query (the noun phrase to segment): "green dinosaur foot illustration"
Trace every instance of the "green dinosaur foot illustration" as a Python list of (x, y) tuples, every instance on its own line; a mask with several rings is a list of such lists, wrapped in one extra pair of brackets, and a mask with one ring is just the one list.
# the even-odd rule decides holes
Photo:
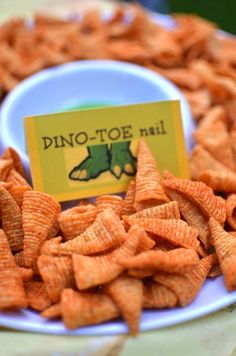
[(69, 172), (69, 177), (71, 180), (86, 181), (97, 178), (100, 174), (108, 170), (109, 170), (110, 163), (109, 165), (110, 157), (110, 156), (107, 145), (99, 145), (95, 146), (87, 147), (88, 153), (88, 157), (83, 160), (78, 166), (74, 167), (70, 173)]
[(123, 142), (119, 143), (115, 143), (111, 145), (111, 160), (110, 171), (118, 180), (124, 172), (126, 175), (132, 176), (135, 174), (136, 170), (136, 158), (135, 158), (130, 150), (130, 142)]

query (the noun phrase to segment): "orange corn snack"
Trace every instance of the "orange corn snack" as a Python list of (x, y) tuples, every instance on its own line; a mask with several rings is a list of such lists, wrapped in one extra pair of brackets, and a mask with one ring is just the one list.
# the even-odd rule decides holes
[(210, 78), (207, 78), (207, 87), (214, 100), (215, 103), (222, 103), (228, 99), (234, 98), (236, 94), (236, 86), (235, 82), (236, 81), (231, 78), (223, 76), (217, 75), (215, 72), (215, 75)]
[(201, 182), (196, 182), (184, 179), (180, 179), (173, 177), (168, 177), (164, 182), (164, 187), (172, 189), (183, 194), (189, 198), (198, 205), (201, 210), (208, 218), (213, 217), (222, 224), (225, 222), (226, 215), (225, 204), (224, 200), (217, 196), (215, 196), (211, 188), (210, 188), (205, 184)]
[(143, 64), (149, 60), (150, 60), (151, 56), (151, 55), (150, 51), (146, 51), (138, 44), (133, 41), (134, 42), (131, 42), (125, 39), (120, 39), (110, 43), (109, 48), (109, 56), (116, 58), (119, 60), (124, 61), (133, 62), (139, 64)]
[(143, 306), (144, 308), (151, 309), (167, 308), (175, 307), (177, 304), (177, 297), (173, 291), (167, 287), (158, 283), (154, 281), (148, 283), (144, 285)]
[(202, 81), (200, 77), (190, 69), (188, 68), (170, 68), (166, 69), (158, 67), (150, 66), (150, 70), (151, 69), (155, 70), (165, 77), (170, 80), (178, 86), (183, 89), (196, 90), (200, 88), (202, 84)]
[(155, 246), (155, 240), (148, 236), (148, 233), (145, 233), (144, 229), (143, 232), (143, 233), (140, 241), (136, 252), (137, 254), (141, 252), (147, 251), (151, 249)]
[(206, 88), (200, 88), (200, 89), (193, 91), (184, 90), (183, 93), (189, 104), (191, 109), (192, 114), (195, 120), (198, 121), (210, 107), (212, 104), (212, 100), (211, 96)]
[(115, 303), (106, 295), (100, 294), (84, 293), (80, 293), (75, 291), (71, 289), (65, 289), (62, 293), (61, 300), (61, 305), (63, 320), (65, 325), (68, 329), (72, 329), (83, 326), (94, 324), (99, 324), (99, 323), (113, 319), (119, 316), (120, 312)]
[(202, 130), (209, 129), (216, 124), (216, 123), (221, 122), (227, 123), (227, 120), (226, 111), (223, 106), (217, 105), (212, 107), (211, 107), (202, 118), (198, 125), (198, 129)]
[(60, 213), (58, 219), (59, 225), (62, 232), (63, 236), (66, 240), (70, 240), (74, 238), (82, 233), (94, 222), (97, 215), (97, 211), (96, 207), (90, 204), (89, 205), (77, 206), (73, 208), (69, 209), (66, 210)]
[(15, 169), (11, 169), (6, 179), (6, 182), (11, 183), (13, 183), (13, 185), (26, 185), (30, 187), (30, 186), (23, 176)]
[(213, 278), (218, 277), (216, 276), (222, 275), (222, 273), (220, 267), (218, 258), (215, 252), (212, 256), (213, 260), (213, 261), (211, 269), (208, 274), (208, 277)]
[(187, 248), (191, 248), (197, 250), (199, 243), (197, 239), (198, 234), (198, 230), (189, 226), (187, 223), (182, 220), (178, 219), (154, 219), (146, 218), (138, 222), (138, 225), (144, 228), (144, 230), (155, 234), (169, 241), (175, 245), (178, 245)]
[(118, 216), (110, 209), (107, 209), (102, 212), (98, 214), (93, 224), (84, 231), (83, 233), (72, 240), (68, 241), (63, 244), (58, 245), (58, 253), (62, 255), (70, 255), (73, 253), (75, 253), (87, 255), (104, 251), (117, 245), (121, 243), (125, 240), (125, 231), (123, 225), (120, 221)]
[(24, 267), (24, 258), (23, 251), (19, 251), (21, 252), (16, 253), (14, 256), (15, 261), (17, 265), (17, 266), (22, 267)]
[(190, 169), (191, 175), (193, 179), (202, 181), (215, 191), (235, 192), (236, 186), (236, 174), (220, 162), (215, 159), (212, 155), (201, 146), (197, 145), (194, 148), (191, 154), (190, 161)]
[(8, 147), (4, 152), (1, 157), (1, 159), (8, 160), (8, 159), (12, 160), (14, 169), (23, 177), (25, 177), (25, 171), (21, 161), (20, 157), (16, 151), (11, 147)]
[(209, 250), (207, 250), (200, 244), (197, 250), (197, 252), (200, 257), (201, 258), (205, 257), (209, 254), (208, 251)]
[(22, 207), (24, 195), (26, 191), (32, 190), (32, 188), (28, 185), (14, 185), (10, 187), (9, 186), (8, 190), (11, 195), (17, 203), (21, 209), (21, 207)]
[(37, 259), (38, 255), (39, 257), (40, 250), (44, 242), (47, 238), (56, 220), (60, 210), (59, 204), (50, 196), (44, 193), (39, 192), (35, 191), (27, 191), (24, 196), (23, 204), (22, 209), (23, 227), (24, 235), (24, 257), (25, 267), (31, 267)]
[(235, 237), (225, 231), (219, 224), (215, 219), (211, 218), (209, 221), (209, 225), (211, 233), (212, 239), (213, 244), (216, 250), (217, 256), (219, 260), (220, 267), (223, 274), (226, 286), (229, 291), (236, 289), (236, 276), (235, 272), (236, 264), (236, 241)]
[[(16, 253), (14, 256), (15, 261), (17, 265), (18, 266), (24, 268), (25, 268), (25, 262), (24, 255), (24, 251), (19, 251), (21, 252)], [(37, 261), (35, 261), (31, 267), (30, 269), (32, 269), (35, 274), (38, 274), (37, 263)], [(27, 269), (29, 269), (28, 267)]]
[(137, 166), (135, 198), (134, 206), (136, 210), (141, 210), (146, 207), (150, 207), (155, 205), (159, 205), (169, 201), (165, 193), (161, 184), (161, 179), (158, 171), (156, 162), (152, 154), (145, 141), (142, 138), (139, 142), (138, 154), (137, 159)]
[(232, 229), (236, 230), (236, 194), (232, 194), (228, 196), (226, 200), (226, 218), (227, 222), (231, 227)]
[(118, 307), (122, 316), (127, 323), (129, 328), (130, 334), (135, 335), (139, 332), (139, 323), (142, 309), (143, 297), (143, 285), (142, 281), (134, 278), (122, 275), (117, 278), (105, 286), (104, 292), (109, 295)]
[(220, 50), (216, 51), (218, 50), (215, 48), (214, 49), (214, 58), (215, 58), (220, 62), (225, 65), (228, 65), (230, 69), (232, 68), (233, 71), (233, 68), (229, 65), (233, 65), (235, 62), (235, 42), (234, 37), (228, 36), (224, 38), (224, 36), (218, 36), (218, 39)]
[(205, 171), (209, 169), (216, 171), (225, 171), (225, 169), (228, 173), (230, 172), (232, 173), (229, 169), (213, 157), (205, 148), (200, 145), (196, 145), (193, 149), (190, 156), (189, 161), (189, 165), (191, 177), (194, 180), (200, 180), (200, 174)]
[(92, 205), (90, 201), (91, 200), (84, 198), (86, 199), (81, 199), (78, 205), (79, 206), (81, 206)]
[(163, 67), (168, 67), (166, 68), (172, 67), (179, 66), (182, 61), (182, 49), (171, 32), (163, 30), (161, 31), (160, 31), (156, 39), (158, 41), (158, 45), (155, 49), (153, 57), (154, 64), (155, 63)]
[(143, 268), (141, 269), (129, 269), (125, 272), (131, 277), (133, 277), (137, 279), (143, 279), (147, 277), (150, 277), (155, 275), (156, 271), (155, 269)]
[(43, 310), (40, 314), (40, 316), (45, 318), (52, 319), (58, 318), (61, 317), (62, 314), (61, 309), (61, 304), (59, 303), (52, 305)]
[[(169, 251), (175, 249), (176, 247), (176, 245), (175, 245), (169, 241), (159, 237), (157, 238), (156, 239), (156, 245), (154, 249), (157, 250), (165, 251)], [(197, 250), (198, 252), (198, 249)]]
[(176, 295), (178, 299), (178, 304), (183, 307), (191, 303), (195, 298), (198, 294), (211, 268), (213, 261), (212, 256), (208, 256), (200, 260), (198, 264), (188, 269), (186, 273), (180, 274), (168, 274), (163, 272), (159, 273), (154, 276), (154, 280), (164, 286), (172, 290)]
[(47, 238), (48, 240), (54, 238), (58, 236), (56, 235), (58, 235), (60, 231), (60, 227), (58, 222), (58, 218), (54, 223), (50, 232)]
[(0, 181), (5, 181), (5, 180), (7, 177), (9, 173), (13, 166), (13, 162), (12, 159), (0, 159)]
[(96, 206), (99, 214), (99, 212), (101, 212), (106, 209), (112, 209), (120, 218), (124, 203), (122, 198), (120, 196), (116, 195), (101, 195), (103, 196), (98, 196), (96, 199)]
[(195, 251), (190, 249), (179, 248), (170, 251), (164, 252), (165, 251), (155, 250), (143, 252), (133, 257), (125, 258), (119, 261), (120, 264), (127, 269), (133, 268), (136, 269), (154, 269), (171, 273), (176, 273), (182, 270), (183, 268), (196, 265), (199, 261), (199, 257)]
[(222, 275), (222, 270), (221, 272), (220, 265), (218, 264), (216, 264), (210, 271), (208, 274), (209, 279), (210, 278), (214, 278), (219, 276)]
[(153, 207), (145, 209), (128, 216), (122, 216), (122, 218), (125, 222), (126, 223), (130, 225), (137, 224), (143, 219), (147, 218), (154, 219), (180, 219), (180, 213), (178, 205), (179, 204), (175, 201)]
[[(236, 144), (235, 140), (236, 136), (236, 126), (234, 122), (233, 124), (230, 129), (230, 132), (231, 144), (233, 151), (234, 158), (234, 162), (236, 162)], [(233, 111), (233, 116), (236, 109), (236, 104), (235, 107)], [(233, 120), (231, 121), (235, 122)]]
[(45, 288), (50, 299), (54, 304), (60, 300), (61, 292), (66, 288), (73, 288), (75, 285), (73, 270), (72, 265), (72, 261), (70, 257), (54, 257), (45, 255), (41, 255), (38, 259), (37, 263), (40, 274), (44, 282)]
[(176, 38), (181, 42), (184, 49), (191, 58), (195, 58), (195, 56), (199, 56), (203, 53), (201, 52), (206, 50), (205, 46), (207, 46), (209, 40), (211, 40), (212, 36), (215, 32), (216, 28), (215, 24), (208, 21), (195, 15), (189, 14), (183, 15), (185, 14), (175, 14), (174, 17), (177, 24), (176, 34)]
[(135, 207), (134, 209), (135, 193), (135, 180), (130, 181), (130, 182), (128, 186), (124, 200), (124, 203), (122, 211), (122, 215), (130, 215), (135, 213), (136, 211)]
[(106, 283), (117, 277), (124, 269), (118, 262), (122, 258), (127, 258), (134, 255), (137, 249), (141, 239), (144, 233), (143, 229), (137, 226), (133, 226), (130, 230), (127, 235), (126, 239), (122, 245), (118, 248), (109, 254), (94, 257), (75, 254), (72, 255), (73, 263), (73, 267), (75, 276), (76, 284), (79, 290), (87, 289), (97, 285), (101, 285)]
[(200, 173), (199, 178), (202, 181), (210, 187), (215, 191), (222, 191), (232, 193), (230, 192), (235, 192), (236, 188), (236, 175), (234, 172), (220, 171), (216, 171), (208, 169)]
[(232, 147), (231, 146), (231, 140), (227, 128), (226, 124), (222, 121), (216, 122), (208, 128), (200, 128), (194, 132), (194, 137), (197, 143), (201, 145), (212, 154), (214, 158), (230, 169), (234, 171), (235, 166)]
[(0, 229), (0, 276), (1, 274), (0, 283), (0, 310), (7, 309), (21, 308), (27, 306), (27, 302), (23, 286), (21, 275), (11, 252), (7, 238), (3, 230)]
[(18, 267), (18, 270), (22, 279), (23, 283), (30, 281), (32, 279), (33, 275), (34, 274), (32, 269), (28, 269), (23, 267)]
[(0, 201), (1, 213), (2, 227), (8, 239), (10, 247), (13, 252), (17, 252), (23, 250), (23, 236), (22, 217), (21, 210), (16, 202), (10, 194), (5, 188), (0, 186)]
[(94, 286), (103, 284), (108, 282), (113, 279), (117, 276), (122, 272), (123, 268), (116, 263), (115, 264), (112, 258), (112, 254), (108, 255), (92, 257), (75, 254), (72, 255), (74, 272), (75, 274), (76, 284), (79, 290), (84, 290)]
[(99, 9), (90, 9), (90, 11), (85, 11), (83, 20), (82, 21), (81, 25), (82, 29), (89, 31), (98, 31), (102, 29), (103, 25), (102, 19), (100, 14)]
[(188, 225), (197, 229), (199, 233), (199, 239), (205, 248), (208, 249), (210, 245), (209, 233), (208, 224), (208, 219), (202, 212), (198, 206), (187, 197), (180, 193), (176, 191), (169, 189), (168, 188), (168, 193), (172, 199), (176, 201), (176, 204), (178, 201), (178, 205), (182, 215), (187, 223), (190, 224)]
[(38, 311), (41, 311), (45, 309), (51, 305), (51, 301), (47, 293), (45, 286), (45, 284), (39, 281), (30, 281), (26, 283), (25, 284), (25, 291), (27, 300), (30, 307)]
[(215, 191), (235, 192), (236, 174), (214, 158), (214, 157), (200, 146), (195, 146), (194, 150), (192, 151), (192, 155), (190, 161), (190, 169), (192, 178), (194, 179), (203, 181), (205, 183)]
[(59, 236), (51, 239), (49, 239), (43, 243), (43, 244), (40, 251), (40, 255), (49, 255), (56, 256), (60, 255), (59, 252), (59, 246), (62, 240), (62, 238), (63, 237)]
[(207, 61), (203, 59), (199, 59), (191, 63), (191, 67), (203, 80), (205, 84), (215, 103), (220, 104), (236, 95), (236, 87), (235, 83), (231, 78), (219, 75), (215, 73), (211, 65)]
[(0, 181), (0, 187), (3, 187), (8, 190), (13, 186), (12, 183), (8, 183), (6, 182)]

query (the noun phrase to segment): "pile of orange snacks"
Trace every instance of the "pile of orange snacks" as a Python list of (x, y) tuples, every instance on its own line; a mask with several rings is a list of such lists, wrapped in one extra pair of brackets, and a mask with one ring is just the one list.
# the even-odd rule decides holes
[(0, 92), (2, 97), (26, 77), (46, 67), (80, 59), (112, 59), (131, 62), (147, 67), (163, 75), (175, 83), (182, 91), (186, 97), (191, 107), (193, 116), (199, 128), (195, 134), (196, 145), (190, 158), (190, 165), (192, 178), (206, 183), (216, 191), (236, 192), (236, 54), (236, 42), (235, 37), (221, 33), (215, 24), (193, 15), (179, 15), (173, 16), (177, 25), (172, 29), (167, 29), (152, 21), (150, 14), (138, 5), (128, 6), (123, 5), (115, 9), (113, 14), (109, 20), (103, 20), (100, 10), (91, 10), (85, 13), (82, 18), (63, 19), (38, 15), (30, 22), (20, 18), (11, 20), (0, 26)]
[[(117, 8), (110, 20), (104, 22), (97, 10), (86, 13), (81, 21), (36, 16), (30, 25), (22, 19), (11, 20), (0, 27), (0, 89), (2, 97), (21, 80), (42, 68), (79, 59), (108, 58), (137, 63), (157, 71), (171, 80), (183, 91), (191, 107), (197, 126), (194, 136), (196, 143), (190, 157), (190, 168), (192, 180), (181, 180), (167, 172), (161, 177), (152, 154), (144, 141), (139, 142), (136, 179), (130, 182), (124, 199), (115, 195), (98, 196), (94, 204), (83, 199), (78, 206), (61, 212), (60, 205), (51, 197), (46, 194), (34, 191), (24, 178), (24, 172), (17, 153), (11, 148), (5, 151), (0, 160), (0, 311), (28, 307), (38, 311), (46, 318), (62, 318), (67, 328), (71, 329), (122, 317), (127, 323), (131, 334), (137, 334), (142, 309), (155, 309), (188, 305), (198, 294), (206, 278), (223, 274), (226, 286), (230, 292), (236, 288), (236, 38), (222, 35), (215, 25), (195, 16), (176, 15), (176, 28), (168, 30), (152, 22), (148, 13), (138, 6)], [(124, 20), (127, 11), (133, 13), (129, 20)]]
[(130, 182), (124, 199), (117, 195), (105, 195), (97, 197), (95, 203), (83, 199), (78, 205), (61, 212), (60, 205), (52, 197), (44, 193), (33, 190), (24, 178), (23, 170), (17, 153), (11, 148), (4, 152), (0, 160), (0, 210), (1, 214), (0, 245), (0, 310), (9, 310), (28, 307), (40, 312), (43, 318), (62, 318), (66, 327), (70, 329), (101, 323), (121, 316), (128, 325), (130, 333), (134, 335), (138, 332), (142, 309), (153, 309), (183, 307), (191, 303), (199, 293), (206, 278), (223, 274), (226, 287), (229, 291), (236, 289), (236, 194), (230, 194), (225, 198), (215, 195), (212, 189), (202, 182), (176, 178), (168, 171), (161, 177), (155, 160), (145, 141), (140, 139), (137, 158), (137, 173), (135, 179)]

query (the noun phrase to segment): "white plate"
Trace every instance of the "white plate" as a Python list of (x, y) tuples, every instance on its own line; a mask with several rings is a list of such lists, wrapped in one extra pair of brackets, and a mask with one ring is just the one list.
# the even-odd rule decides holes
[[(210, 279), (206, 281), (200, 293), (193, 303), (184, 308), (180, 308), (166, 309), (154, 311), (144, 311), (141, 318), (140, 329), (141, 331), (145, 331), (174, 325), (200, 317), (216, 311), (233, 303), (236, 302), (236, 291), (232, 292), (227, 292), (224, 284), (223, 277), (219, 277), (214, 279)], [(127, 333), (128, 331), (126, 324), (121, 320), (105, 323), (95, 326), (81, 328), (73, 331), (68, 331), (64, 326), (62, 321), (49, 321), (39, 316), (39, 314), (28, 309), (22, 309), (24, 310), (13, 312), (0, 312), (0, 325), (6, 327), (21, 330), (44, 333), (54, 334), (87, 335), (110, 335), (114, 334)], [(167, 27), (172, 27), (174, 24), (173, 20), (170, 16), (152, 14), (152, 17), (158, 22)]]
[[(230, 293), (226, 291), (222, 276), (217, 278), (206, 281), (200, 293), (193, 303), (186, 307), (169, 309), (144, 311), (142, 314), (140, 326), (140, 330), (144, 331), (161, 328), (177, 324), (203, 316), (218, 310), (231, 304), (236, 302), (236, 291)], [(80, 328), (73, 331), (68, 331), (64, 326), (62, 321), (49, 321), (41, 317), (35, 312), (25, 309), (18, 312), (0, 313), (0, 325), (10, 328), (35, 332), (54, 334), (87, 335), (110, 335), (114, 334), (127, 333), (128, 331), (126, 324), (120, 320), (115, 321), (94, 326)]]

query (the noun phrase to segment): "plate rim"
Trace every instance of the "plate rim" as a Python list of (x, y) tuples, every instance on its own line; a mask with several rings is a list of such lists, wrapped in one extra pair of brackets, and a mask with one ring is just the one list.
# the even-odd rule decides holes
[[(200, 318), (220, 310), (236, 302), (236, 291), (232, 292), (228, 292), (225, 287), (223, 276), (220, 276), (213, 279), (207, 279), (202, 288), (199, 294), (192, 303), (185, 307), (168, 308), (155, 310), (156, 309), (144, 310), (141, 315), (143, 319), (148, 314), (155, 313), (157, 317), (151, 322), (148, 320), (140, 320), (140, 332), (150, 331), (177, 325), (182, 323)], [(38, 312), (27, 309), (22, 309), (21, 313), (23, 313), (23, 318), (27, 318), (28, 313), (37, 320), (26, 320), (18, 319), (21, 312), (16, 311), (19, 315), (16, 320), (10, 315), (13, 313), (0, 312), (0, 326), (16, 330), (21, 330), (36, 333), (66, 335), (92, 336), (127, 334), (128, 332), (128, 328), (125, 322), (119, 318), (118, 320), (110, 321), (96, 325), (89, 326), (78, 328), (74, 330), (69, 330), (65, 328), (62, 320), (58, 321), (54, 321), (42, 318)], [(224, 294), (220, 299), (216, 299), (208, 305), (206, 305), (194, 308), (194, 304), (197, 304), (200, 298), (204, 298), (204, 293), (207, 293), (206, 289), (213, 289), (212, 286), (214, 287), (218, 286)], [(162, 319), (164, 313), (165, 320)], [(37, 321), (42, 321), (38, 325)], [(162, 316), (159, 320), (158, 315)]]

